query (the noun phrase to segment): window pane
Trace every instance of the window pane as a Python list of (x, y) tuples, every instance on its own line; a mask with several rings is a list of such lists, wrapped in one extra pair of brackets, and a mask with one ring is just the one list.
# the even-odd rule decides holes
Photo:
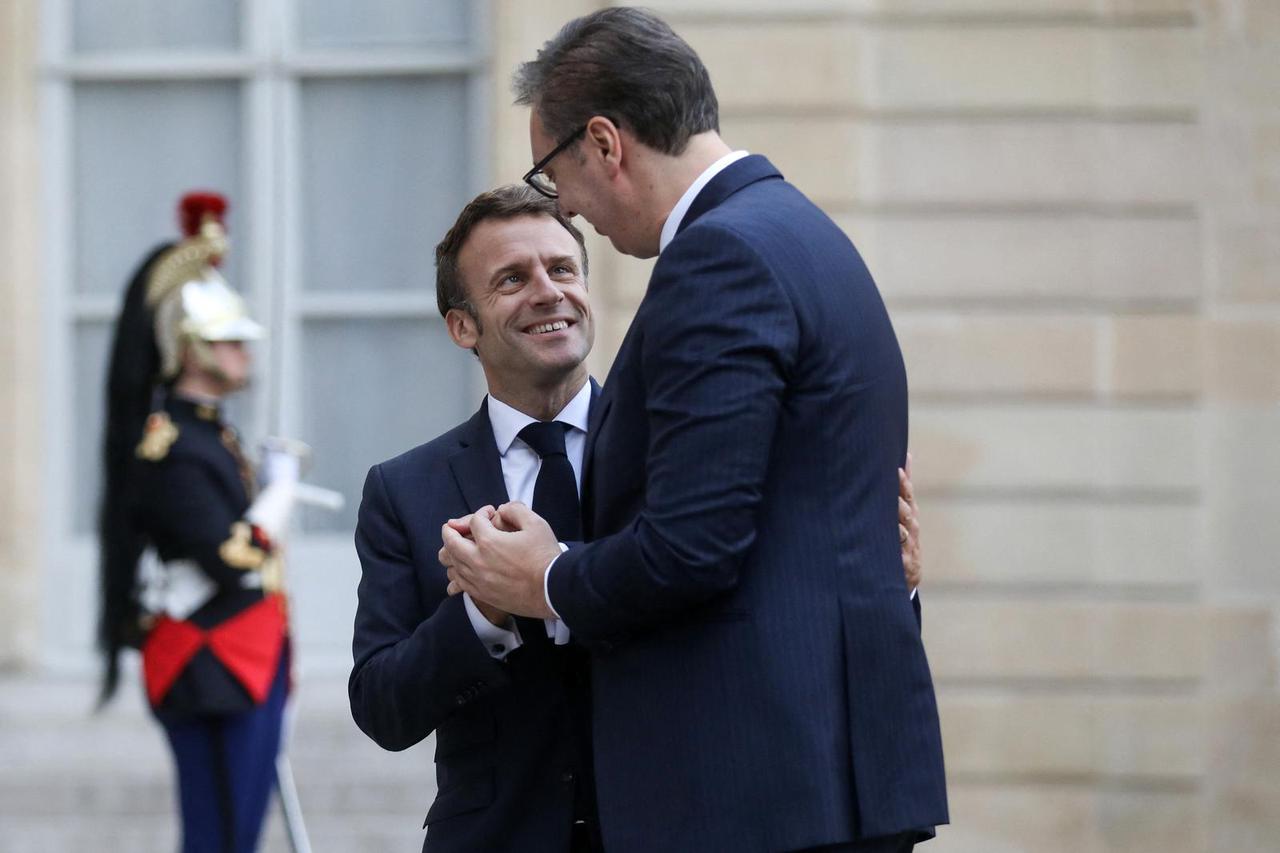
[(126, 283), (149, 248), (177, 237), (176, 203), (183, 192), (196, 188), (211, 189), (230, 195), (231, 208), (228, 221), (234, 246), (224, 271), (233, 286), (245, 289), (240, 273), (248, 229), (236, 206), (239, 191), (241, 123), (239, 85), (232, 82), (184, 82), (176, 83), (81, 84), (76, 86), (74, 99), (75, 289), (81, 292), (122, 294)]
[(76, 533), (91, 534), (95, 531), (97, 506), (101, 485), (101, 445), (104, 420), (105, 388), (109, 354), (109, 342), (113, 324), (99, 321), (77, 323), (73, 331), (73, 371), (74, 406), (73, 413), (74, 469), (72, 473), (73, 529)]
[(314, 448), (314, 466), (305, 479), (314, 484), (343, 491), (348, 504), (340, 514), (304, 509), (304, 528), (311, 530), (353, 531), (364, 479), (369, 467), (429, 440), (466, 419), (478, 405), (480, 395), (472, 391), (470, 353), (455, 347), (438, 318), (405, 320), (314, 320), (306, 323), (304, 333), (301, 438)]
[(464, 77), (394, 79), (352, 81), (310, 81), (303, 84), (302, 183), (303, 287), (315, 290), (373, 290), (430, 288), (434, 279), (434, 248), (467, 200), (472, 159), (466, 149), (468, 114)]
[(173, 50), (191, 48), (212, 48), (235, 49), (239, 43), (239, 0), (74, 0), (73, 15), (74, 46), (77, 51), (148, 50)]
[(411, 48), (434, 44), (464, 42), (468, 37), (470, 10), (467, 0), (364, 0), (356, 4), (349, 0), (298, 0), (299, 41), (304, 47), (327, 49), (337, 48), (382, 47)]

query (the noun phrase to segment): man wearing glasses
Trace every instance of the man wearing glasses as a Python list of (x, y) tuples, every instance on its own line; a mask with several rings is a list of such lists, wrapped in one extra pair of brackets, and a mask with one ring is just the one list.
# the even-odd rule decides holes
[(864, 853), (907, 851), (948, 820), (941, 743), (932, 681), (890, 530), (907, 439), (907, 381), (896, 339), (875, 284), (847, 237), (763, 158), (731, 150), (719, 137), (716, 99), (701, 60), (663, 21), (640, 9), (610, 8), (571, 22), (516, 74), (517, 100), (533, 107), (529, 132), (536, 165), (526, 179), (570, 217), (579, 213), (625, 254), (659, 258), (638, 311), (593, 411), (582, 486), (584, 544), (563, 549), (551, 525), (519, 503), (474, 515), (444, 529), (441, 555), (455, 591), (524, 617), (557, 619), (590, 650), (596, 790), (604, 847), (612, 853), (652, 851), (850, 851)]

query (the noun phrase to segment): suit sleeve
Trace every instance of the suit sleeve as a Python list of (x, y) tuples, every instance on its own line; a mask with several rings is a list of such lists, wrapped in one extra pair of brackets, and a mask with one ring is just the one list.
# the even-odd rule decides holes
[(273, 550), (271, 544), (239, 514), (204, 462), (196, 456), (174, 455), (151, 469), (147, 499), (147, 512), (165, 540), (179, 544), (182, 556), (193, 560), (221, 590), (240, 589), (245, 572), (258, 569)]
[(794, 311), (770, 268), (739, 235), (706, 226), (670, 246), (659, 261), (637, 321), (642, 335), (640, 363), (650, 430), (644, 507), (632, 524), (621, 532), (568, 551), (559, 558), (548, 577), (550, 601), (574, 634), (586, 641), (616, 642), (629, 634), (665, 620), (737, 585), (742, 561), (755, 540), (757, 511), (767, 476), (771, 446), (784, 399), (787, 378), (798, 358), (799, 331)]
[(475, 633), (460, 596), (448, 597), (443, 579), (431, 598), (423, 598), (405, 529), (388, 495), (380, 468), (375, 466), (367, 476), (354, 539), (362, 570), (353, 638), (354, 667), (349, 680), (349, 697), (354, 721), (370, 738), (388, 750), (402, 750), (422, 740), (445, 719), (510, 682), (503, 663), (492, 658)]

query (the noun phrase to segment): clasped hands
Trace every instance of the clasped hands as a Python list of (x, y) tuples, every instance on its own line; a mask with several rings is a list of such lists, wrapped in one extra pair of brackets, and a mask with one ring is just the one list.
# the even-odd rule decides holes
[(556, 617), (545, 600), (544, 579), (546, 568), (562, 551), (548, 523), (523, 503), (513, 502), (498, 507), (486, 506), (463, 518), (451, 519), (442, 526), (443, 545), (439, 552), (439, 561), (447, 570), (449, 595), (468, 593), (486, 618), (496, 623), (503, 614), (549, 619)]
[[(485, 617), (495, 624), (503, 624), (508, 614), (550, 619), (556, 616), (547, 603), (544, 588), (546, 567), (560, 554), (560, 547), (549, 525), (526, 505), (514, 501), (497, 508), (486, 506), (463, 518), (449, 520), (442, 528), (443, 545), (438, 558), (447, 571), (449, 595), (467, 592)], [(906, 467), (898, 471), (900, 488), (898, 514), (903, 566), (908, 589), (915, 589), (921, 581), (920, 528), (911, 475), (911, 457), (908, 453)]]

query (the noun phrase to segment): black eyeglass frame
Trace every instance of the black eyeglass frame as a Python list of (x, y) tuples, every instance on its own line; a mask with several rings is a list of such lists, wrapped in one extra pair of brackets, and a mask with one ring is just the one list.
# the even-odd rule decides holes
[(558, 199), (558, 191), (549, 191), (534, 181), (537, 175), (544, 174), (543, 170), (554, 158), (584, 135), (589, 125), (585, 124), (560, 143), (538, 162), (523, 176), (522, 180), (540, 194), (549, 199)]

